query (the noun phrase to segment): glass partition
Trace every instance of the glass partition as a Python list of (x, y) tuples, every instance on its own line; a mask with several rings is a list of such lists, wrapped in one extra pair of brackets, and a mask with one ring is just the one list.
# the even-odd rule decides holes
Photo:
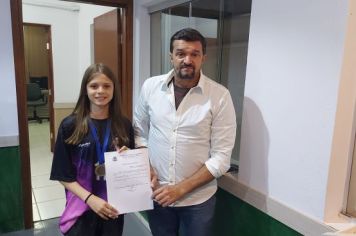
[(221, 77), (219, 82), (229, 89), (235, 107), (237, 127), (235, 145), (232, 154), (232, 162), (238, 163), (240, 148), (241, 125), (242, 117), (242, 111), (244, 95), (244, 91), (246, 71), (248, 48), (251, 5), (251, 1), (246, 1), (245, 5), (242, 4), (243, 1), (227, 1), (225, 0), (223, 8), (224, 10), (221, 17), (223, 25), (222, 28), (221, 44), (220, 51), (222, 53), (221, 58), (221, 62), (219, 68)]
[(202, 68), (204, 74), (210, 78), (216, 81), (220, 81), (220, 72), (219, 67), (221, 56), (221, 52), (219, 49), (219, 40), (221, 40), (221, 29), (220, 27), (221, 19), (220, 15), (222, 11), (221, 6), (220, 8), (221, 2), (219, 1), (215, 1), (197, 0), (191, 2), (192, 7), (192, 11), (191, 23), (190, 27), (197, 29), (207, 40), (207, 49), (206, 47), (207, 56)]
[(190, 17), (189, 18), (190, 7), (190, 3), (186, 3), (180, 5), (163, 10), (161, 16), (162, 41), (163, 45), (162, 56), (162, 63), (163, 73), (168, 72), (172, 67), (170, 61), (169, 53), (170, 41), (171, 36), (177, 31), (190, 25), (189, 23)]

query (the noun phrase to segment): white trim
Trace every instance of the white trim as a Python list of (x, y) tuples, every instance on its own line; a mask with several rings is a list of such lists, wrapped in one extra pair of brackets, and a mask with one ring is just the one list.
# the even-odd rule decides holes
[(258, 209), (262, 211), (268, 215), (284, 224), (300, 233), (304, 235), (311, 236), (319, 236), (325, 233), (330, 232), (335, 232), (336, 230), (329, 226), (324, 223), (310, 217), (277, 201), (262, 193), (250, 188), (247, 186), (239, 182), (237, 175), (231, 174), (229, 173), (224, 176), (218, 179), (218, 184), (221, 188)]
[(55, 109), (61, 109), (74, 108), (76, 104), (77, 103), (53, 103), (54, 110)]
[(17, 135), (13, 136), (0, 136), (0, 148), (4, 147), (19, 146), (19, 136)]

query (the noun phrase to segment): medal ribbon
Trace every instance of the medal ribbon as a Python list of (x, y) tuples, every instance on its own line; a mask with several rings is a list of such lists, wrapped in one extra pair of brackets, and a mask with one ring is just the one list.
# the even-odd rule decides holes
[(89, 120), (89, 124), (91, 132), (96, 144), (96, 147), (97, 157), (99, 165), (104, 164), (104, 152), (106, 151), (110, 134), (111, 121), (109, 118), (106, 123), (106, 127), (105, 132), (103, 145), (101, 145), (100, 140), (99, 141), (97, 130), (95, 126), (91, 120)]

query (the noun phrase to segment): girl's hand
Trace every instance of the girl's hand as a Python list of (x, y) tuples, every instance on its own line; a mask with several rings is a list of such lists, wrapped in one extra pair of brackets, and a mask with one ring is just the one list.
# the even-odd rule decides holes
[(97, 214), (102, 218), (106, 220), (110, 219), (108, 218), (114, 219), (118, 217), (119, 212), (113, 207), (105, 201), (102, 199), (94, 195), (92, 195), (87, 201), (87, 205)]
[(122, 148), (118, 147), (117, 148), (117, 152), (121, 153), (122, 152), (128, 150), (129, 150), (129, 148), (125, 146), (120, 147)]
[(114, 144), (116, 149), (118, 153), (128, 150), (129, 150), (129, 148), (125, 146), (120, 147), (119, 145), (119, 141), (117, 137), (113, 140), (113, 144)]

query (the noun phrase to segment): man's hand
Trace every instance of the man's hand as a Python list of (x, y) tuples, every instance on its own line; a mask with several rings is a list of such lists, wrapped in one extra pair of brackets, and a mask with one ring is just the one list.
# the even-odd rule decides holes
[(178, 185), (167, 185), (160, 187), (153, 192), (153, 199), (158, 202), (158, 203), (164, 207), (168, 206), (180, 199), (180, 198), (184, 196), (184, 192), (182, 188)]
[(154, 191), (158, 186), (158, 181), (157, 174), (154, 168), (150, 165), (150, 175), (151, 183), (151, 187)]
[(168, 206), (180, 199), (185, 195), (189, 193), (195, 189), (213, 180), (214, 177), (209, 171), (204, 164), (200, 169), (191, 176), (175, 185), (166, 185), (162, 186), (155, 190), (154, 190), (152, 198), (164, 207)]

